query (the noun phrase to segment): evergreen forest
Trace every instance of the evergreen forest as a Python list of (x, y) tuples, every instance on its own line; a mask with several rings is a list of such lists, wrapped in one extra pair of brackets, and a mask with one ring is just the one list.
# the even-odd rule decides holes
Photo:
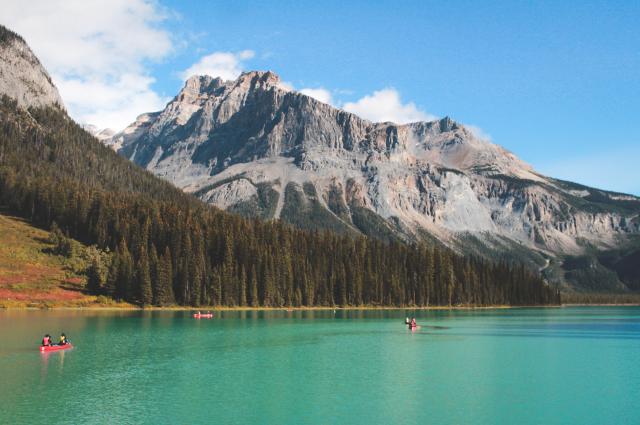
[(463, 257), (440, 245), (422, 243), (414, 244), (320, 231), (301, 230), (277, 221), (252, 220), (218, 210), (181, 191), (130, 162), (103, 145), (57, 108), (23, 110), (5, 95), (0, 105), (0, 208), (52, 232), (58, 250), (63, 254), (71, 238), (96, 247), (101, 254), (95, 256), (87, 270), (87, 291), (142, 305), (239, 306), (382, 306), (531, 305), (560, 304), (560, 295), (537, 275), (521, 265), (506, 262), (496, 263), (472, 257)]

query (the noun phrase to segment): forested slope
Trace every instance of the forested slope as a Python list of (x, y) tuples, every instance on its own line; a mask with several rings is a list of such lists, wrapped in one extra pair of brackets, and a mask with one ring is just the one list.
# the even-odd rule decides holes
[(59, 227), (64, 233), (87, 244), (95, 244), (107, 254), (98, 256), (88, 270), (90, 290), (143, 305), (249, 305), (253, 306), (416, 305), (496, 304), (527, 305), (559, 303), (559, 295), (539, 278), (519, 266), (489, 263), (455, 255), (449, 250), (424, 244), (414, 246), (359, 237), (298, 230), (278, 222), (251, 221), (207, 206), (126, 160), (102, 145), (57, 108), (23, 110), (5, 96), (0, 103), (0, 205), (44, 228)]

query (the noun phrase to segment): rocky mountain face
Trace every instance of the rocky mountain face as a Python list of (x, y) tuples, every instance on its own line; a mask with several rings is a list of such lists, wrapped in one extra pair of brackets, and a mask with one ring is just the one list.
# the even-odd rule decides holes
[[(603, 191), (543, 176), (503, 148), (477, 137), (471, 130), (449, 118), (403, 125), (370, 122), (299, 93), (286, 89), (272, 72), (248, 72), (231, 82), (204, 76), (193, 76), (164, 110), (142, 115), (120, 134), (87, 126), (87, 131), (133, 161), (205, 201), (220, 208), (261, 219), (281, 219), (301, 227), (329, 229), (352, 234), (362, 233), (378, 238), (411, 241), (428, 240), (492, 259), (517, 259), (541, 270), (549, 280), (581, 289), (617, 291), (640, 290), (640, 198)], [(64, 106), (51, 78), (21, 37), (0, 25), (0, 93), (15, 99), (20, 107)]]
[(56, 106), (64, 109), (63, 102), (49, 75), (26, 43), (20, 36), (0, 25), (0, 92), (16, 100), (19, 106), (26, 108), (33, 107)]
[[(207, 202), (227, 210), (265, 219), (279, 218), (302, 227), (330, 229), (379, 237), (409, 240), (434, 239), (461, 251), (495, 258), (516, 258), (544, 270), (552, 280), (579, 287), (580, 283), (566, 280), (565, 259), (606, 252), (634, 243), (640, 232), (640, 198), (599, 190), (543, 176), (508, 151), (476, 136), (471, 130), (449, 118), (408, 124), (374, 123), (283, 87), (273, 72), (247, 72), (232, 82), (206, 76), (193, 76), (163, 111), (145, 114), (109, 141), (122, 155)], [(613, 276), (607, 289), (627, 290), (624, 282)]]

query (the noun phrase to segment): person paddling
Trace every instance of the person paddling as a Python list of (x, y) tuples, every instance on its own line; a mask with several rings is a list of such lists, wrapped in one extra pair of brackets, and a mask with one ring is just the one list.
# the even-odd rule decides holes
[(411, 328), (415, 328), (417, 325), (415, 317), (414, 316), (411, 320), (410, 326)]
[(49, 334), (46, 334), (43, 338), (42, 342), (42, 346), (50, 346), (51, 344), (51, 338)]
[(65, 345), (69, 342), (68, 341), (65, 334), (63, 333), (62, 333), (59, 340), (59, 344), (57, 345)]

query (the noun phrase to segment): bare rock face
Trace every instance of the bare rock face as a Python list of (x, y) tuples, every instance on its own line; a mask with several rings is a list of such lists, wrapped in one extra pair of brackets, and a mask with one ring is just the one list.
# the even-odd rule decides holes
[(0, 93), (8, 96), (16, 100), (19, 106), (24, 108), (54, 106), (64, 109), (62, 100), (49, 75), (23, 39), (16, 34), (0, 25)]
[[(121, 154), (204, 200), (221, 208), (263, 217), (284, 219), (298, 225), (355, 231), (377, 236), (385, 234), (409, 240), (433, 237), (461, 251), (473, 250), (467, 243), (471, 239), (482, 247), (473, 251), (482, 255), (485, 246), (503, 253), (521, 250), (537, 253), (537, 261), (558, 255), (580, 255), (588, 249), (607, 249), (617, 246), (621, 239), (640, 233), (640, 200), (632, 196), (607, 192), (545, 177), (503, 148), (475, 136), (473, 132), (448, 117), (440, 120), (399, 125), (392, 123), (373, 123), (299, 93), (282, 88), (278, 77), (271, 72), (246, 72), (234, 81), (224, 81), (206, 76), (191, 76), (182, 90), (162, 111), (144, 115), (122, 132), (114, 136)], [(300, 219), (306, 213), (309, 220)]]

